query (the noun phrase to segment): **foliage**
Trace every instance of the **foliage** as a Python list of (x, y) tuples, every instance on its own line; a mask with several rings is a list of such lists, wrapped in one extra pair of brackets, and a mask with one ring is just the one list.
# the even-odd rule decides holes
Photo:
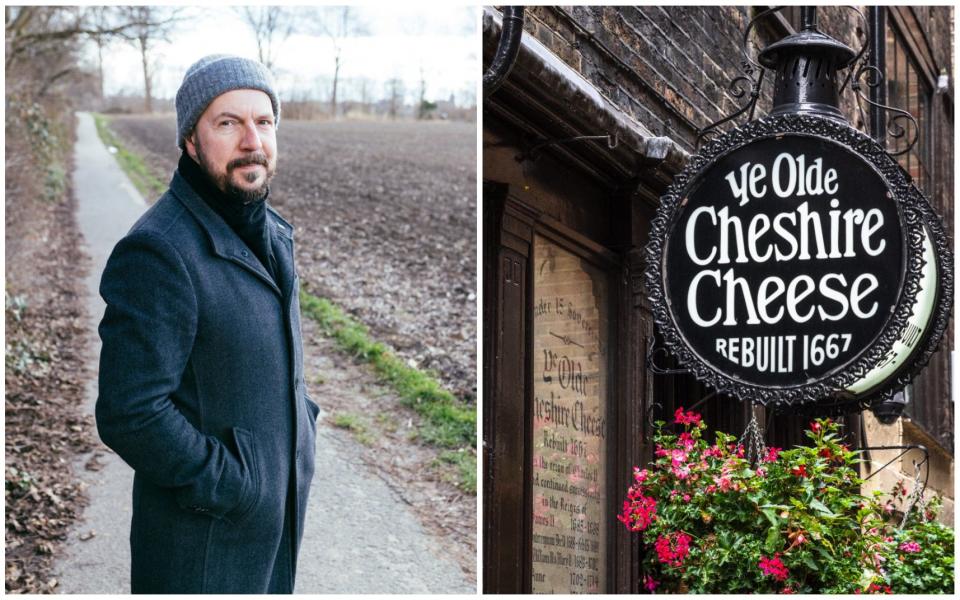
[[(442, 387), (436, 378), (409, 365), (396, 356), (383, 344), (372, 339), (367, 328), (328, 300), (301, 290), (300, 301), (303, 314), (315, 320), (326, 334), (334, 339), (341, 349), (372, 365), (377, 374), (399, 394), (402, 403), (423, 417), (419, 435), (424, 442), (441, 448), (462, 449), (469, 455), (476, 444), (476, 409), (462, 403), (450, 392)], [(469, 474), (471, 457), (458, 457), (456, 462), (461, 475), (460, 488), (476, 490), (476, 455), (472, 454), (473, 473)]]
[(301, 290), (301, 307), (304, 313), (317, 321), (327, 334), (331, 335), (344, 350), (370, 363), (379, 375), (397, 391), (406, 405), (412, 408), (426, 419), (423, 434), (424, 440), (434, 445), (445, 447), (457, 447), (462, 444), (476, 446), (476, 411), (463, 405), (432, 376), (408, 365), (389, 351), (385, 345), (370, 338), (366, 327), (349, 316), (326, 299), (317, 297)]
[[(893, 529), (877, 495), (868, 498), (860, 494), (859, 455), (842, 442), (838, 425), (827, 419), (814, 420), (806, 434), (812, 444), (787, 450), (770, 448), (754, 467), (744, 456), (744, 448), (730, 435), (717, 431), (713, 445), (703, 438), (706, 425), (697, 413), (677, 409), (674, 422), (684, 427), (678, 436), (666, 430), (662, 421), (657, 422), (655, 459), (649, 469), (636, 469), (620, 519), (630, 530), (640, 533), (647, 551), (643, 559), (644, 585), (648, 591), (692, 593), (832, 593), (948, 591), (953, 589), (953, 530), (927, 520), (929, 513), (900, 532)], [(926, 574), (936, 570), (936, 580)]]
[[(887, 541), (885, 556), (887, 560), (886, 579), (892, 589), (898, 593), (952, 593), (954, 586), (954, 530), (933, 520), (940, 509), (940, 502), (937, 497), (922, 511), (912, 512), (905, 528), (896, 532)], [(898, 490), (902, 496), (904, 490), (901, 486)]]

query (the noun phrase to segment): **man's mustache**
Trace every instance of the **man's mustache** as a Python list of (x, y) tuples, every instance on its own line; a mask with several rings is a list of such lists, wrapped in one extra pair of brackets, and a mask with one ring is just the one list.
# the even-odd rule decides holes
[(235, 159), (229, 162), (226, 167), (228, 171), (241, 167), (251, 165), (260, 165), (265, 168), (270, 169), (266, 155), (261, 152), (259, 153), (255, 153)]

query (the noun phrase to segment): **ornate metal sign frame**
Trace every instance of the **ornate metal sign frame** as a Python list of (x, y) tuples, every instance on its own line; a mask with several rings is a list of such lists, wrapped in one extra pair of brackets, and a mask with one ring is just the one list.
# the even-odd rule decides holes
[[(939, 344), (948, 323), (952, 304), (952, 257), (942, 224), (926, 200), (899, 165), (876, 141), (852, 127), (837, 120), (811, 115), (787, 114), (751, 121), (704, 144), (675, 178), (660, 202), (646, 250), (647, 263), (645, 277), (655, 322), (667, 346), (685, 368), (710, 387), (742, 399), (783, 408), (860, 404), (865, 407), (872, 399), (889, 397), (904, 386), (927, 362)], [(736, 379), (706, 362), (688, 346), (666, 301), (664, 263), (667, 241), (676, 226), (688, 192), (701, 174), (722, 157), (755, 140), (782, 134), (796, 134), (823, 138), (838, 144), (859, 155), (880, 174), (885, 181), (898, 209), (904, 234), (905, 259), (897, 303), (879, 335), (850, 361), (819, 379), (792, 386), (757, 385)], [(923, 259), (924, 227), (930, 237), (937, 257), (939, 293), (925, 338), (895, 374), (863, 395), (853, 396), (842, 392), (880, 363), (906, 329), (919, 290)]]

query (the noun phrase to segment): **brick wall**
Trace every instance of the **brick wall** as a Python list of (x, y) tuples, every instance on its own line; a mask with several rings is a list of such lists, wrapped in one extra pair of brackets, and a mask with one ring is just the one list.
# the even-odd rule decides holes
[[(670, 136), (688, 151), (693, 149), (696, 130), (732, 113), (741, 105), (728, 88), (733, 79), (741, 74), (743, 32), (750, 20), (759, 12), (758, 8), (721, 6), (625, 7), (578, 6), (574, 7), (540, 7), (528, 7), (525, 29), (581, 74), (624, 111), (656, 134)], [(952, 10), (948, 7), (925, 7), (916, 9), (939, 63), (950, 71)], [(864, 22), (853, 11), (835, 7), (821, 7), (818, 13), (820, 29), (858, 50), (863, 42)], [(782, 37), (786, 32), (775, 18), (767, 17), (758, 22), (748, 41), (750, 56), (755, 60), (757, 50)], [(841, 101), (842, 109), (855, 126), (862, 126), (852, 95), (847, 91)], [(756, 113), (761, 116), (771, 103), (772, 74), (767, 73)], [(796, 19), (796, 9), (787, 13), (787, 19)]]

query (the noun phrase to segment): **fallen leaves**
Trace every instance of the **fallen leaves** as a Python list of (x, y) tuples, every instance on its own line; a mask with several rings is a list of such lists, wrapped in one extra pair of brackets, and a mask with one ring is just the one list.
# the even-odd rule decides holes
[[(17, 593), (54, 593), (60, 582), (51, 573), (53, 559), (85, 502), (83, 487), (76, 479), (70, 466), (75, 455), (93, 449), (93, 421), (82, 412), (87, 351), (82, 281), (85, 258), (80, 249), (83, 243), (74, 220), (74, 204), (67, 193), (61, 198), (43, 200), (43, 166), (31, 162), (12, 170), (8, 161), (6, 172), (6, 275), (5, 448), (6, 454), (5, 477), (5, 591)], [(7, 155), (27, 152), (25, 139), (7, 124)], [(64, 118), (72, 124), (72, 114)]]

